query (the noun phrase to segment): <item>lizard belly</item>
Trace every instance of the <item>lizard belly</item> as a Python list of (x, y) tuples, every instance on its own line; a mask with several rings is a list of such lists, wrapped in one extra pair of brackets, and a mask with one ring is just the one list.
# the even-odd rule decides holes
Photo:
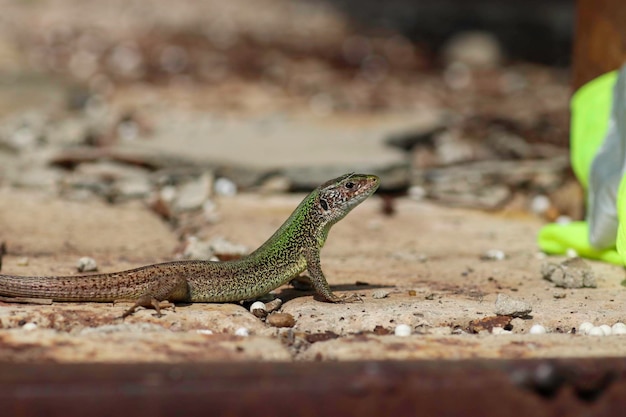
[(246, 300), (261, 296), (286, 283), (306, 269), (306, 260), (302, 256), (291, 262), (264, 262), (245, 258), (239, 261), (213, 263), (214, 269), (201, 276), (195, 276), (189, 280), (189, 294), (191, 302), (230, 302)]

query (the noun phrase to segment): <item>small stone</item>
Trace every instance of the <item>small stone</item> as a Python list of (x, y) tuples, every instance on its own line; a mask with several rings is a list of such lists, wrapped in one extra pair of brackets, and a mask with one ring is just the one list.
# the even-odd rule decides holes
[(524, 301), (517, 299), (511, 297), (505, 294), (498, 294), (495, 304), (495, 309), (494, 311), (496, 315), (504, 316), (519, 317), (523, 317), (528, 316), (529, 313), (532, 312), (532, 306), (528, 303)]
[(259, 301), (255, 301), (250, 307), (250, 312), (254, 315), (259, 318), (263, 318), (267, 316), (268, 312), (267, 311), (266, 306), (263, 302)]
[(424, 187), (415, 185), (410, 187), (409, 188), (407, 192), (409, 198), (419, 201), (422, 200), (426, 197), (427, 193), (426, 189)]
[(602, 330), (606, 336), (608, 336), (612, 334), (612, 330), (611, 326), (609, 326), (605, 324), (599, 326)]
[(32, 331), (38, 328), (37, 324), (36, 324), (32, 322), (27, 322), (29, 323), (25, 323), (22, 327), (23, 330), (28, 331)]
[(244, 245), (234, 243), (222, 237), (216, 237), (209, 242), (210, 247), (214, 254), (221, 260), (234, 259), (239, 258), (245, 255), (249, 252), (249, 249)]
[(264, 194), (270, 194), (283, 193), (288, 191), (291, 187), (291, 181), (286, 176), (277, 175), (269, 178), (262, 183), (260, 187), (259, 191)]
[(214, 334), (212, 330), (206, 329), (197, 329), (196, 332), (197, 334), (210, 335)]
[(235, 335), (244, 337), (249, 336), (249, 331), (248, 329), (244, 327), (240, 327), (235, 331)]
[(615, 335), (622, 335), (626, 334), (626, 324), (619, 322), (617, 323), (615, 323), (612, 327), (612, 334)]
[(579, 332), (582, 334), (588, 334), (589, 332), (594, 326), (591, 322), (584, 322), (580, 324), (579, 328)]
[(213, 179), (212, 174), (206, 173), (196, 180), (185, 184), (179, 189), (173, 205), (175, 210), (180, 211), (191, 211), (201, 209), (206, 200), (210, 199)]
[(505, 259), (506, 257), (505, 253), (501, 250), (495, 249), (491, 249), (486, 252), (482, 255), (480, 256), (481, 260), (500, 261)]
[(295, 326), (296, 322), (294, 317), (288, 313), (271, 313), (267, 318), (267, 322), (274, 327), (282, 328)]
[(375, 299), (382, 299), (387, 297), (390, 293), (390, 291), (383, 289), (379, 289), (374, 291), (373, 290), (372, 297)]
[(94, 258), (88, 257), (82, 257), (78, 260), (77, 265), (77, 270), (80, 272), (90, 272), (97, 271), (98, 268), (97, 263)]
[(234, 182), (227, 178), (221, 178), (216, 179), (214, 186), (215, 193), (220, 196), (233, 196), (237, 194), (237, 187)]
[(606, 335), (604, 330), (600, 327), (598, 326), (594, 326), (589, 330), (588, 335), (593, 336), (604, 336)]
[(502, 48), (498, 39), (492, 33), (477, 30), (460, 32), (451, 37), (444, 46), (442, 53), (445, 61), (448, 65), (455, 63), (461, 63), (471, 68), (491, 68), (499, 66), (503, 58)]
[(396, 326), (394, 330), (394, 334), (397, 336), (403, 337), (410, 336), (412, 331), (410, 326), (405, 324), (400, 324)]
[(416, 290), (408, 290), (408, 295), (413, 297), (417, 295), (417, 294)]
[(17, 265), (20, 266), (28, 266), (29, 264), (29, 258), (27, 257), (22, 257), (17, 260)]
[(535, 324), (530, 328), (529, 333), (532, 334), (546, 334), (547, 332), (546, 328), (543, 325), (539, 324)]
[(554, 283), (557, 287), (568, 288), (595, 288), (597, 284), (593, 272), (586, 262), (584, 262), (581, 258), (575, 257), (558, 264), (548, 262), (543, 264), (541, 268), (541, 273), (543, 278)]
[(504, 328), (500, 327), (493, 327), (491, 331), (492, 334), (497, 335), (508, 335), (513, 333), (509, 330), (505, 330)]
[(265, 302), (266, 311), (269, 313), (273, 312), (277, 310), (281, 307), (282, 303), (282, 301), (280, 298), (276, 298), (272, 300), (266, 303)]
[(530, 208), (533, 213), (537, 215), (542, 215), (547, 212), (551, 205), (550, 199), (545, 195), (536, 195), (531, 201)]
[(213, 247), (210, 243), (200, 240), (194, 236), (188, 236), (186, 244), (182, 255), (184, 259), (197, 260), (210, 260), (214, 255)]
[[(572, 222), (572, 218), (568, 216), (565, 215), (561, 215), (560, 217), (559, 215), (555, 221), (555, 223), (559, 224), (564, 225), (570, 224)], [(570, 250), (569, 248), (568, 251)], [(576, 256), (578, 255), (573, 255)]]
[(149, 179), (143, 176), (137, 176), (120, 179), (116, 182), (112, 191), (117, 199), (125, 200), (137, 198), (144, 198), (150, 195), (152, 191), (152, 186)]

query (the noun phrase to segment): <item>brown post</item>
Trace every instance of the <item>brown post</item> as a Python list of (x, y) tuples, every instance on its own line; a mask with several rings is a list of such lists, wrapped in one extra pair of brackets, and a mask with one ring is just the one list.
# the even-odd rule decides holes
[(577, 0), (577, 16), (574, 51), (573, 74), (573, 88), (578, 89), (581, 85), (602, 74), (617, 69), (626, 61), (626, 0)]

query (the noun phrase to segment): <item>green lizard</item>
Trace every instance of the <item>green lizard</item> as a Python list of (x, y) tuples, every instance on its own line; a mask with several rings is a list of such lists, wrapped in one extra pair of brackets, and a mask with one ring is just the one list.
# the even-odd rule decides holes
[(180, 302), (231, 302), (251, 299), (261, 296), (293, 279), (307, 269), (314, 289), (325, 300), (333, 303), (359, 301), (357, 296), (341, 298), (333, 294), (322, 271), (320, 263), (320, 253), (331, 227), (355, 207), (375, 192), (379, 185), (379, 178), (373, 175), (355, 174), (351, 173), (326, 182), (311, 192), (300, 204), (280, 228), (262, 245), (252, 253), (240, 259), (222, 262), (204, 261), (179, 261), (154, 264), (120, 272), (89, 275), (39, 277), (27, 276), (0, 275), (0, 297), (25, 297), (57, 301), (94, 302), (109, 302), (121, 300), (134, 300), (135, 304), (121, 317), (131, 315), (137, 307), (153, 307), (160, 317), (159, 301)]

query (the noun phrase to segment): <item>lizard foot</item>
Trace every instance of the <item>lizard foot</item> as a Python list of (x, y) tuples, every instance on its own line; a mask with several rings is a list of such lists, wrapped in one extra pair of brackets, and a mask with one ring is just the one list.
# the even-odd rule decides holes
[(350, 303), (363, 302), (363, 300), (356, 294), (352, 294), (349, 296), (337, 296), (331, 293), (331, 297), (327, 297), (326, 300), (333, 303)]
[(123, 313), (121, 317), (123, 319), (133, 314), (138, 307), (152, 308), (156, 311), (155, 316), (158, 317), (162, 317), (161, 308), (170, 308), (174, 309), (174, 304), (168, 301), (164, 301), (164, 305), (161, 305), (159, 300), (149, 295), (144, 295), (139, 297), (133, 306)]

